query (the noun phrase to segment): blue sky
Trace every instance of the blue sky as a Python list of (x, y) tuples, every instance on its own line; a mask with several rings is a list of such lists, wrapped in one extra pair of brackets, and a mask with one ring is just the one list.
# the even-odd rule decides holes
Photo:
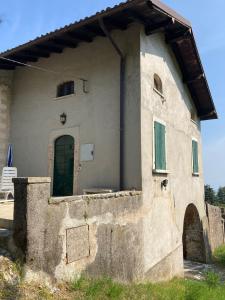
[[(204, 0), (164, 0), (164, 2), (179, 12), (185, 17), (191, 21), (193, 27), (199, 50), (214, 100), (219, 116), (219, 120), (202, 122), (203, 148), (205, 182), (210, 184), (216, 188), (219, 186), (225, 186), (225, 109), (224, 100), (225, 94), (223, 90), (225, 83), (225, 20), (224, 16), (225, 4), (225, 0), (216, 0), (212, 2)], [(0, 16), (3, 20), (0, 29), (1, 42), (0, 47), (0, 52), (15, 46), (16, 46), (43, 34), (92, 14), (98, 11), (114, 5), (122, 1), (110, 0), (46, 0), (40, 0), (36, 1), (26, 0), (1, 0)]]

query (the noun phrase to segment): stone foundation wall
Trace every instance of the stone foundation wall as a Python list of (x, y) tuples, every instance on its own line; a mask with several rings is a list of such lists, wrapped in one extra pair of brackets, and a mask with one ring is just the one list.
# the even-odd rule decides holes
[(209, 233), (211, 250), (212, 252), (218, 247), (225, 243), (224, 226), (224, 220), (222, 217), (221, 207), (213, 206), (209, 204), (207, 204), (207, 210), (209, 225)]

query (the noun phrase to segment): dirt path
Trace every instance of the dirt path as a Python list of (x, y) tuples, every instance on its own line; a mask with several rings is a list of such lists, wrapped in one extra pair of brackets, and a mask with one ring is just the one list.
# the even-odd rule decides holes
[(225, 282), (225, 269), (213, 264), (206, 264), (189, 261), (184, 261), (184, 268), (185, 278), (193, 279), (198, 280), (204, 280), (205, 276), (205, 273), (211, 271), (209, 272), (214, 272), (218, 274), (223, 282)]

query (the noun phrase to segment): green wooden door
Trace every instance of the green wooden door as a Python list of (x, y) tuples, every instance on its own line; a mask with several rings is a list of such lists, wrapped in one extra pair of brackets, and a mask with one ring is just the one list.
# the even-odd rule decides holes
[(67, 135), (59, 137), (55, 142), (54, 157), (54, 172), (53, 191), (53, 195), (56, 196), (69, 196), (73, 195), (74, 168), (74, 138), (71, 136)]

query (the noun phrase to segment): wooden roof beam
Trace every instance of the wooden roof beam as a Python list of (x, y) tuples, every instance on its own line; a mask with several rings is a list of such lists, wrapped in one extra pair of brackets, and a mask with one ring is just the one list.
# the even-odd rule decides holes
[(180, 31), (172, 35), (166, 34), (166, 43), (171, 44), (182, 41), (186, 39), (190, 38), (191, 34), (191, 29), (186, 29), (188, 30)]
[(52, 41), (57, 45), (62, 45), (63, 47), (76, 48), (78, 45), (78, 41), (74, 41), (72, 38), (68, 37), (65, 37), (63, 36), (59, 38), (56, 38)]
[(206, 120), (213, 119), (217, 118), (217, 114), (216, 110), (213, 110), (210, 112), (201, 113), (199, 116), (200, 120), (203, 120), (201, 121)]
[(205, 74), (204, 73), (200, 73), (202, 74), (199, 74), (193, 77), (189, 77), (188, 79), (188, 77), (184, 77), (183, 80), (184, 83), (189, 84), (194, 83), (194, 82), (205, 78)]
[(36, 48), (42, 50), (47, 51), (49, 53), (53, 52), (56, 53), (62, 53), (63, 51), (63, 47), (58, 47), (57, 45), (57, 47), (53, 45), (48, 45), (47, 43), (45, 44), (37, 45)]
[(124, 24), (126, 23), (119, 21), (121, 20), (117, 20), (110, 18), (112, 19), (106, 18), (108, 19), (103, 19), (106, 26), (110, 28), (117, 29), (117, 28), (121, 30), (126, 30), (127, 28), (127, 24)]
[(14, 55), (7, 57), (13, 60), (19, 61), (23, 63), (26, 63), (27, 61), (36, 62), (38, 61), (38, 58), (36, 57), (23, 55), (21, 54), (17, 54), (19, 55)]
[(60, 53), (62, 52), (65, 47), (66, 46), (61, 44), (58, 42), (54, 40), (56, 39), (47, 41), (41, 45), (39, 46), (49, 47), (54, 49), (56, 50), (52, 52)]
[[(12, 60), (14, 59), (6, 57), (5, 59), (1, 59), (0, 57), (0, 65), (3, 66), (11, 66), (11, 65), (15, 67), (17, 66), (21, 66), (22, 65), (18, 62)], [(21, 63), (25, 63), (23, 62), (21, 61)]]
[(0, 69), (5, 70), (14, 70), (16, 66), (11, 64), (1, 64), (0, 62)]
[(150, 24), (146, 26), (145, 27), (145, 31), (146, 35), (150, 35), (156, 32), (162, 31), (166, 31), (169, 27), (175, 24), (175, 19), (173, 18), (169, 18), (168, 20), (158, 23), (154, 24)]
[(24, 50), (20, 52), (21, 54), (26, 56), (29, 57), (34, 57), (38, 58), (42, 57), (47, 58), (50, 56), (50, 52), (49, 51), (45, 51), (38, 49), (37, 49), (33, 47), (34, 48), (32, 48), (29, 50)]
[(85, 29), (90, 33), (91, 33), (92, 36), (100, 36), (104, 37), (106, 36), (104, 32), (102, 30), (98, 25), (96, 26), (87, 26), (86, 24)]
[(73, 38), (80, 41), (81, 42), (89, 42), (89, 43), (93, 41), (93, 36), (89, 36), (91, 35), (86, 31), (82, 30), (83, 31), (79, 30), (79, 32), (68, 32), (69, 35)]
[(127, 17), (136, 22), (140, 23), (145, 26), (149, 26), (150, 25), (149, 21), (140, 14), (135, 11), (134, 11), (130, 9), (128, 11), (128, 9), (123, 11), (127, 16)]

